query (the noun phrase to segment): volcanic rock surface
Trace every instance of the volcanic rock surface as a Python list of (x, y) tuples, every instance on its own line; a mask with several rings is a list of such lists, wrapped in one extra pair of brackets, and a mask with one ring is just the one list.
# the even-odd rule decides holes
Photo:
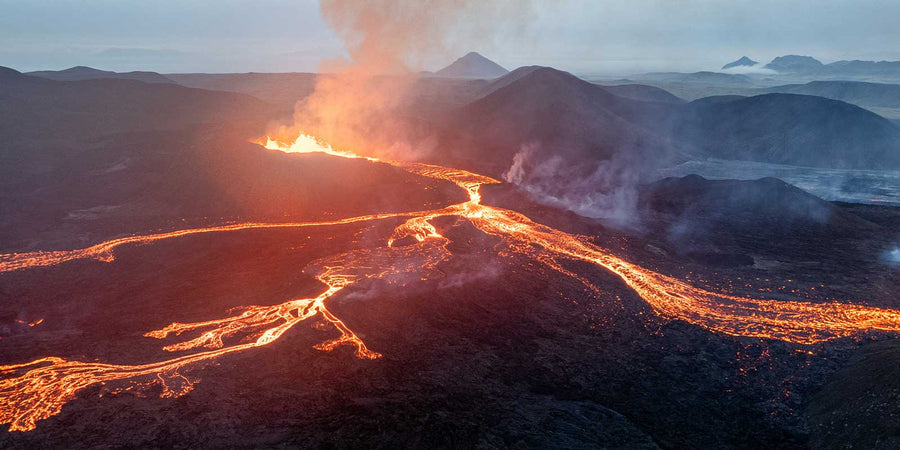
[[(766, 338), (733, 336), (662, 316), (617, 275), (585, 260), (544, 260), (536, 243), (519, 247), (455, 214), (431, 219), (435, 234), (421, 241), (411, 234), (387, 246), (405, 216), (332, 225), (201, 233), (116, 247), (111, 258), (80, 259), (0, 274), (0, 364), (21, 363), (52, 355), (78, 361), (134, 364), (174, 357), (160, 347), (194, 337), (167, 335), (160, 341), (144, 334), (173, 324), (207, 321), (242, 313), (248, 305), (270, 306), (321, 294), (326, 288), (316, 272), (341, 264), (377, 271), (393, 266), (378, 255), (400, 253), (405, 271), (388, 271), (351, 285), (327, 300), (328, 310), (381, 358), (365, 360), (351, 344), (323, 352), (321, 344), (344, 335), (323, 315), (298, 324), (272, 344), (192, 365), (178, 375), (194, 389), (176, 398), (161, 383), (134, 390), (98, 383), (77, 393), (58, 413), (38, 422), (35, 430), (0, 433), (0, 448), (182, 447), (453, 448), (563, 447), (572, 448), (822, 448), (837, 443), (890, 446), (893, 430), (895, 335), (877, 331), (807, 345)], [(269, 151), (252, 142), (285, 110), (244, 94), (114, 79), (59, 82), (0, 69), (0, 132), (3, 138), (0, 236), (3, 252), (79, 249), (118, 236), (251, 221), (335, 220), (364, 214), (434, 210), (472, 198), (459, 187), (383, 163)], [(900, 243), (900, 211), (895, 207), (826, 202), (778, 180), (708, 180), (691, 176), (640, 186), (634, 228), (622, 229), (538, 202), (526, 191), (506, 182), (482, 186), (483, 204), (509, 208), (642, 267), (704, 289), (745, 298), (820, 304), (834, 301), (897, 309), (900, 277), (880, 256)], [(426, 81), (417, 88), (442, 100), (448, 122), (427, 123), (436, 116), (413, 117), (424, 132), (438, 132), (443, 144), (478, 144), (465, 147), (438, 146), (431, 158), (466, 163), (500, 178), (527, 142), (540, 142), (541, 156), (577, 165), (629, 154), (641, 158), (682, 158), (710, 154), (859, 166), (878, 155), (887, 167), (892, 153), (879, 143), (896, 132), (876, 117), (842, 102), (804, 96), (770, 95), (686, 104), (635, 98), (653, 92), (642, 88), (606, 89), (553, 69), (531, 67), (492, 81)], [(448, 256), (437, 263), (415, 250), (427, 247)], [(250, 90), (249, 76), (219, 80)], [(299, 88), (310, 80), (296, 75), (280, 87)], [(844, 143), (859, 151), (867, 156), (836, 151)], [(225, 344), (241, 343), (248, 335), (235, 334)], [(214, 78), (185, 76), (199, 83)], [(815, 139), (820, 132), (835, 143)]]
[(148, 83), (173, 83), (173, 81), (165, 76), (155, 72), (140, 71), (126, 72), (122, 73), (118, 72), (100, 70), (84, 66), (77, 66), (68, 69), (56, 71), (41, 71), (27, 72), (28, 75), (59, 81), (79, 81), (93, 79), (127, 79), (140, 81)]

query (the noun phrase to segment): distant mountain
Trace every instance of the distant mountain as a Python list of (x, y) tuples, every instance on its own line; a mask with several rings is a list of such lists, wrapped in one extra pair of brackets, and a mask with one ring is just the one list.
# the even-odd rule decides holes
[(856, 60), (850, 61), (842, 60), (826, 65), (826, 69), (830, 73), (858, 76), (868, 76), (883, 75), (900, 76), (900, 61), (864, 61)]
[(122, 73), (100, 70), (84, 66), (76, 66), (68, 69), (57, 71), (38, 71), (26, 73), (29, 75), (59, 81), (77, 81), (93, 79), (124, 79), (141, 81), (147, 83), (174, 83), (172, 80), (156, 72), (137, 71)]
[(786, 93), (812, 95), (838, 100), (862, 106), (875, 107), (900, 108), (900, 84), (888, 84), (852, 81), (814, 81), (809, 83), (777, 86), (761, 90), (768, 93)]
[(494, 62), (475, 52), (471, 52), (458, 59), (448, 66), (435, 72), (435, 76), (461, 78), (498, 78), (510, 72)]
[(900, 61), (879, 61), (845, 60), (824, 64), (810, 56), (787, 55), (777, 57), (764, 67), (783, 73), (806, 75), (813, 75), (831, 78), (840, 77), (859, 77), (866, 78), (879, 77), (900, 78)]
[(837, 168), (894, 169), (900, 168), (900, 127), (869, 111), (847, 103), (814, 96), (787, 94), (765, 94), (751, 97), (717, 101), (698, 101), (688, 104), (682, 118), (675, 122), (674, 137), (695, 144), (707, 156), (723, 159), (747, 160), (795, 165)]
[(703, 105), (707, 105), (721, 103), (730, 102), (736, 100), (742, 99), (748, 97), (741, 95), (715, 95), (711, 96), (705, 97), (689, 102), (695, 107)]
[(624, 85), (602, 86), (603, 89), (618, 96), (635, 100), (670, 103), (684, 103), (684, 100), (663, 89), (657, 87), (639, 84), (622, 84)]
[(723, 66), (721, 70), (725, 70), (736, 67), (750, 67), (754, 66), (758, 64), (758, 62), (751, 59), (743, 55), (741, 58), (735, 61), (729, 63)]
[(809, 56), (789, 55), (775, 57), (771, 62), (766, 65), (765, 68), (784, 73), (807, 73), (821, 70), (824, 66), (821, 62)]

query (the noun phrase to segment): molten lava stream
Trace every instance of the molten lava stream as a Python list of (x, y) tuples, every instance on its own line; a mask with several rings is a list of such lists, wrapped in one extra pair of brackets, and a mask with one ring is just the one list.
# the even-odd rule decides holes
[[(573, 277), (594, 291), (600, 289), (587, 278), (563, 268), (562, 260), (584, 261), (614, 273), (665, 319), (682, 320), (721, 334), (776, 339), (798, 344), (811, 344), (874, 330), (900, 332), (900, 311), (833, 302), (821, 304), (748, 298), (699, 289), (685, 282), (632, 264), (576, 236), (539, 224), (514, 211), (481, 204), (480, 186), (499, 182), (488, 177), (461, 170), (420, 163), (383, 161), (418, 175), (452, 182), (469, 193), (469, 201), (440, 209), (413, 213), (378, 214), (325, 222), (304, 222), (275, 224), (247, 223), (115, 239), (84, 249), (0, 255), (0, 272), (55, 265), (83, 257), (111, 261), (115, 247), (127, 244), (141, 244), (193, 234), (261, 228), (324, 226), (408, 216), (404, 223), (396, 227), (384, 247), (361, 249), (313, 262), (307, 269), (328, 288), (317, 297), (292, 300), (275, 306), (249, 306), (236, 316), (196, 323), (174, 323), (162, 329), (145, 333), (149, 337), (162, 339), (187, 333), (200, 333), (197, 337), (162, 347), (170, 352), (199, 351), (194, 353), (144, 365), (117, 365), (71, 361), (51, 356), (23, 364), (0, 366), (0, 423), (9, 423), (12, 431), (32, 430), (38, 421), (59, 413), (63, 405), (85, 388), (98, 383), (129, 382), (124, 389), (138, 389), (151, 384), (162, 384), (164, 398), (188, 393), (194, 384), (180, 373), (208, 360), (270, 344), (297, 324), (317, 316), (333, 325), (341, 336), (316, 346), (319, 350), (330, 350), (340, 345), (353, 345), (357, 357), (370, 360), (381, 356), (369, 349), (354, 331), (327, 308), (327, 300), (349, 286), (366, 279), (380, 278), (390, 283), (395, 275), (414, 273), (425, 279), (434, 269), (435, 265), (451, 256), (444, 239), (430, 222), (435, 217), (454, 216), (467, 220), (482, 232), (501, 238), (512, 251), (528, 256), (567, 276)], [(362, 158), (349, 152), (335, 150), (303, 134), (291, 146), (267, 139), (266, 148), (288, 152), (319, 152), (341, 157)], [(225, 344), (241, 336), (252, 336), (235, 345)], [(410, 237), (413, 245), (393, 245)]]
[[(173, 397), (183, 395), (192, 389), (193, 383), (178, 372), (195, 364), (231, 353), (239, 352), (271, 343), (296, 324), (321, 313), (325, 319), (333, 323), (341, 333), (340, 342), (356, 345), (359, 357), (376, 358), (377, 354), (367, 349), (360, 339), (341, 322), (327, 311), (324, 301), (342, 289), (341, 285), (329, 285), (328, 289), (318, 297), (307, 299), (296, 299), (279, 305), (268, 307), (253, 306), (245, 309), (241, 315), (224, 319), (192, 324), (174, 323), (163, 329), (149, 332), (147, 336), (163, 339), (170, 334), (180, 334), (186, 331), (210, 329), (197, 338), (164, 347), (166, 351), (180, 351), (201, 348), (208, 350), (145, 365), (116, 365), (66, 360), (58, 357), (48, 357), (24, 364), (0, 366), (0, 373), (13, 377), (0, 380), (0, 422), (10, 424), (10, 431), (25, 431), (33, 429), (38, 421), (59, 413), (64, 404), (75, 398), (77, 392), (94, 384), (133, 380), (132, 384), (124, 389), (142, 388), (154, 384), (162, 384), (162, 397)], [(256, 337), (253, 341), (225, 347), (221, 339), (252, 330)]]
[[(448, 257), (450, 253), (445, 249), (446, 239), (422, 239), (416, 245), (393, 248), (389, 246), (373, 249), (361, 249), (314, 261), (304, 271), (324, 283), (327, 289), (317, 297), (291, 300), (278, 305), (245, 307), (235, 316), (195, 323), (173, 323), (162, 329), (148, 332), (144, 336), (161, 339), (188, 333), (200, 333), (196, 337), (162, 347), (165, 351), (178, 352), (202, 350), (195, 353), (145, 365), (118, 365), (65, 360), (57, 357), (47, 357), (29, 363), (0, 366), (0, 374), (7, 376), (0, 381), (0, 423), (10, 423), (10, 431), (27, 431), (35, 428), (37, 421), (59, 413), (63, 405), (77, 396), (77, 392), (97, 383), (128, 382), (122, 390), (143, 389), (155, 384), (162, 386), (162, 397), (173, 397), (185, 394), (193, 388), (193, 383), (181, 374), (200, 363), (229, 354), (271, 344), (296, 324), (318, 316), (332, 325), (340, 334), (337, 338), (315, 345), (316, 350), (330, 351), (341, 345), (354, 346), (356, 358), (375, 359), (382, 355), (370, 350), (351, 328), (327, 309), (326, 301), (345, 288), (365, 279), (387, 279), (408, 273), (417, 273), (416, 279), (424, 278), (438, 262)], [(423, 234), (417, 217), (397, 227), (392, 236), (397, 239)], [(251, 340), (227, 346), (225, 341), (238, 339), (242, 336), (252, 336)], [(171, 233), (172, 237), (185, 234)]]
[(330, 221), (312, 222), (263, 223), (251, 222), (201, 228), (186, 229), (156, 234), (131, 236), (109, 240), (83, 249), (49, 251), (39, 251), (22, 253), (0, 254), (0, 273), (45, 266), (51, 266), (65, 262), (80, 259), (93, 259), (105, 262), (110, 262), (114, 260), (113, 250), (120, 246), (130, 244), (147, 244), (162, 240), (204, 233), (226, 232), (255, 229), (294, 228), (332, 226), (392, 218), (415, 216), (429, 213), (432, 211), (422, 211), (418, 212), (373, 214)]

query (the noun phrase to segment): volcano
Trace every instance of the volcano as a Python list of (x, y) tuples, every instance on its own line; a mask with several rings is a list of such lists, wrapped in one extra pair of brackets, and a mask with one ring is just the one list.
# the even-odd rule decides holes
[[(819, 121), (865, 144), (894, 130), (870, 113), (840, 102), (812, 97), (767, 95), (686, 103), (647, 87), (605, 88), (554, 68), (525, 67), (493, 80), (430, 80), (411, 96), (440, 92), (456, 101), (440, 115), (416, 117), (404, 110), (384, 112), (390, 120), (417, 120), (422, 132), (433, 132), (433, 148), (406, 159), (327, 142), (327, 138), (270, 125), (284, 119), (284, 108), (248, 94), (118, 79), (58, 81), (0, 70), (4, 137), (0, 263), (0, 418), (3, 448), (166, 447), (497, 447), (646, 448), (801, 447), (842, 432), (828, 417), (849, 417), (830, 387), (873, 371), (872, 352), (889, 354), (900, 327), (899, 282), (879, 256), (897, 247), (899, 210), (889, 205), (828, 202), (777, 179), (713, 180), (691, 175), (634, 185), (636, 225), (626, 229), (549, 202), (523, 181), (572, 178), (607, 161), (672, 162), (732, 152), (738, 157), (855, 165), (867, 159), (835, 150), (814, 138)], [(860, 395), (854, 410), (877, 410), (890, 418), (891, 407)], [(229, 89), (247, 89), (267, 77), (227, 77)], [(279, 88), (307, 90), (311, 77), (290, 75)], [(878, 377), (866, 377), (852, 392), (879, 391)], [(773, 118), (796, 116), (805, 106), (822, 114), (778, 123)], [(888, 147), (854, 148), (889, 159)], [(819, 145), (820, 160), (801, 144), (807, 138)], [(776, 153), (756, 152), (774, 142), (785, 144)], [(182, 80), (209, 82), (217, 77), (186, 76)]]
[(435, 72), (435, 75), (444, 77), (467, 78), (482, 78), (486, 79), (495, 78), (505, 75), (510, 72), (501, 66), (476, 52), (470, 52), (447, 66)]
[(750, 67), (754, 66), (758, 64), (758, 62), (751, 59), (743, 55), (742, 57), (723, 66), (721, 70), (726, 70), (731, 68), (740, 67)]

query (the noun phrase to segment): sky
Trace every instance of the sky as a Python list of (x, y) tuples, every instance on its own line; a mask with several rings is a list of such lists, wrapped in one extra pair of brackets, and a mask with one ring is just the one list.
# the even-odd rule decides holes
[[(724, 64), (745, 55), (763, 63), (783, 54), (811, 55), (826, 63), (843, 59), (900, 60), (900, 0), (533, 0), (531, 19), (521, 32), (477, 42), (455, 39), (456, 47), (432, 56), (421, 69), (435, 70), (473, 49), (510, 69), (524, 65), (547, 65), (580, 74), (624, 74), (657, 71), (717, 70)], [(163, 72), (254, 72), (316, 71), (321, 61), (346, 54), (342, 44), (320, 14), (317, 0), (165, 0), (143, 1), (111, 0), (0, 0), (0, 65), (23, 71), (47, 69), (57, 70), (81, 64), (115, 71), (148, 70)]]

